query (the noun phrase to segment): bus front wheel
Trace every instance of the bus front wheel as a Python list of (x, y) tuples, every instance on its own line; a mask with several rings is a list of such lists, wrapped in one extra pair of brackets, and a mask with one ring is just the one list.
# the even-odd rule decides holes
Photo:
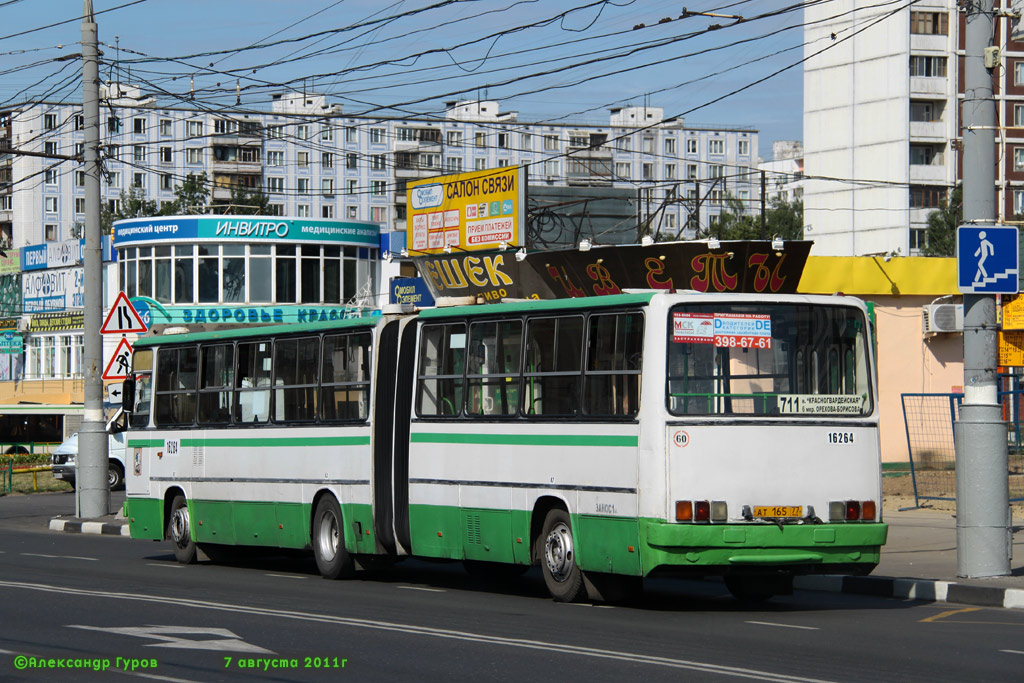
[(354, 562), (344, 546), (342, 519), (340, 508), (336, 500), (331, 495), (325, 495), (317, 504), (314, 514), (312, 532), (312, 544), (317, 567), (323, 579), (349, 578), (354, 572)]
[(172, 541), (175, 556), (178, 562), (184, 564), (196, 563), (197, 555), (196, 543), (191, 539), (189, 513), (185, 497), (179, 494), (175, 496), (172, 502), (168, 519), (166, 536)]
[(570, 518), (566, 511), (555, 508), (547, 513), (542, 531), (537, 540), (539, 558), (545, 583), (553, 599), (559, 602), (578, 602), (586, 595), (586, 591), (581, 570), (576, 563), (576, 556)]

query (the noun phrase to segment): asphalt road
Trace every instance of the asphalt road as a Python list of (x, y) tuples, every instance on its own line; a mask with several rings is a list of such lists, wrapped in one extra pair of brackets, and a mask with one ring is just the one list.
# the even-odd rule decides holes
[[(777, 681), (1013, 681), (1024, 668), (1024, 616), (1021, 612), (805, 591), (753, 607), (735, 602), (717, 582), (648, 582), (644, 597), (627, 606), (561, 605), (548, 600), (538, 572), (505, 586), (472, 580), (456, 565), (410, 561), (351, 581), (329, 582), (319, 578), (309, 557), (263, 556), (228, 565), (177, 566), (167, 544), (111, 537), (56, 533), (45, 529), (50, 514), (71, 514), (71, 494), (0, 498), (0, 680), (13, 681), (169, 680), (174, 681), (465, 680), (714, 681), (740, 678)], [(17, 668), (33, 657), (57, 665), (88, 668)]]

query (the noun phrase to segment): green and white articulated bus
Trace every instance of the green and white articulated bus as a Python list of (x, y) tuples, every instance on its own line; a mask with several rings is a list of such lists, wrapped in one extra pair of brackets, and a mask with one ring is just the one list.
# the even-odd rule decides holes
[(472, 573), (509, 576), (539, 564), (551, 595), (560, 602), (603, 597), (639, 586), (650, 575), (721, 576), (737, 597), (762, 598), (791, 590), (793, 575), (821, 573), (868, 573), (877, 565), (888, 528), (882, 522), (877, 392), (868, 315), (861, 301), (843, 297), (649, 292), (587, 298), (445, 307), (347, 320), (153, 336), (135, 344), (133, 381), (129, 381), (127, 511), (133, 538), (170, 539), (179, 562), (192, 563), (200, 550), (216, 561), (236, 546), (312, 549), (323, 577), (350, 577), (358, 567), (408, 557), (461, 560)]

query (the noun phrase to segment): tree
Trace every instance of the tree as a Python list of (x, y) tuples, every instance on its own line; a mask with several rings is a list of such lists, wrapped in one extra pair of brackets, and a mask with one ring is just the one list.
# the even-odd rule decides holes
[(239, 186), (234, 186), (231, 191), (231, 198), (226, 202), (214, 202), (225, 214), (254, 215), (266, 214), (270, 198), (258, 189), (251, 191)]
[(186, 215), (203, 214), (207, 212), (207, 206), (210, 194), (207, 176), (204, 172), (198, 175), (188, 174), (182, 184), (174, 188), (175, 200), (167, 204), (161, 212), (164, 215)]
[(132, 185), (126, 190), (120, 191), (120, 204), (117, 211), (110, 211), (109, 207), (104, 207), (101, 211), (101, 229), (104, 234), (111, 234), (113, 221), (131, 218), (156, 216), (159, 212), (156, 200), (146, 199), (144, 189), (137, 185)]
[(922, 251), (925, 256), (955, 256), (956, 229), (962, 223), (963, 211), (963, 201), (962, 184), (957, 184), (949, 195), (947, 200), (943, 201), (939, 209), (931, 212), (927, 219), (926, 243)]
[[(729, 196), (726, 200), (726, 208), (719, 215), (719, 228), (710, 228), (709, 233), (713, 236), (729, 240), (761, 240), (762, 236), (759, 214), (746, 213), (742, 200)], [(771, 239), (776, 236), (786, 240), (803, 240), (803, 207), (802, 200), (787, 201), (775, 196), (765, 212), (765, 224), (764, 239)]]

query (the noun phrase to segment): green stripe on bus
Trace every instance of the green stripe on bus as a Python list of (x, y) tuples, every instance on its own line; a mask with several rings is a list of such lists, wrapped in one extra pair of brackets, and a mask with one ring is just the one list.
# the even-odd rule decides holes
[(162, 439), (132, 439), (127, 441), (127, 447), (140, 447), (161, 448), (165, 445), (165, 441)]
[(370, 436), (305, 437), (261, 438), (257, 437), (181, 439), (181, 447), (283, 447), (302, 446), (353, 446), (370, 444)]
[(410, 442), (417, 443), (467, 444), (494, 445), (560, 446), (585, 446), (630, 447), (634, 448), (638, 446), (638, 437), (627, 435), (563, 435), (541, 434), (473, 434), (451, 433), (421, 433), (410, 434)]

